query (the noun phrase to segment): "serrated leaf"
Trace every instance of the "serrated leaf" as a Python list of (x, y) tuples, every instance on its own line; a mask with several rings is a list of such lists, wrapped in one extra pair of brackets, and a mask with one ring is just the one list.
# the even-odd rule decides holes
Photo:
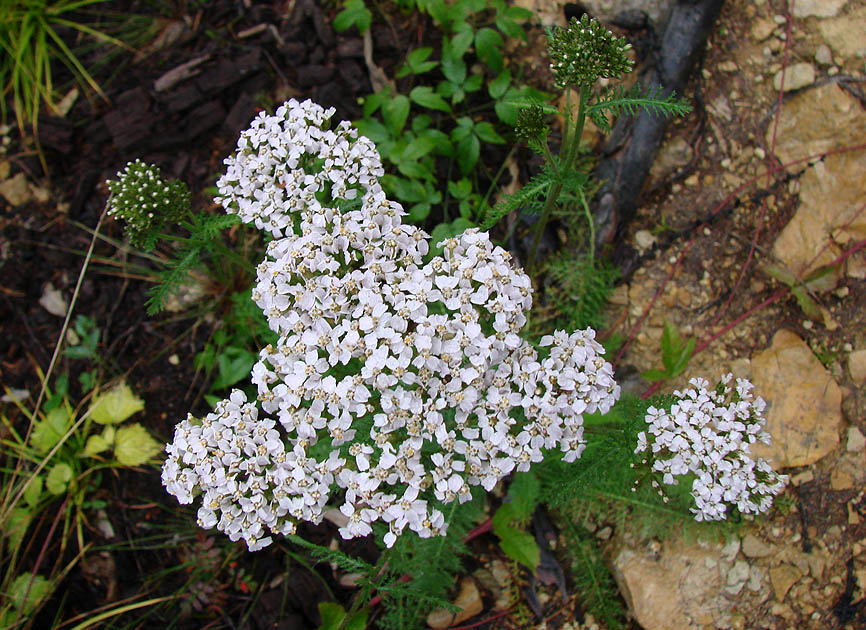
[(109, 449), (110, 445), (101, 435), (92, 435), (88, 437), (83, 453), (84, 456), (88, 457), (92, 457)]
[(483, 82), (483, 76), (480, 74), (471, 74), (466, 80), (463, 85), (463, 90), (468, 93), (472, 93), (480, 90), (481, 86)]
[(372, 19), (372, 14), (366, 7), (363, 0), (348, 0), (345, 4), (343, 10), (338, 13), (333, 20), (333, 27), (337, 32), (346, 30), (355, 24), (362, 35), (370, 27)]
[(504, 96), (510, 84), (511, 78), (511, 74), (509, 70), (505, 69), (492, 81), (488, 85), (488, 92), (491, 98), (498, 99)]
[(530, 518), (538, 503), (538, 499), (540, 495), (541, 485), (536, 475), (530, 472), (520, 472), (515, 475), (509, 487), (508, 492), (511, 502), (514, 506), (519, 518), (523, 520)]
[(438, 111), (447, 113), (451, 111), (451, 106), (438, 94), (428, 85), (420, 85), (409, 91), (409, 97), (412, 102), (428, 109), (434, 109)]
[(485, 28), (479, 29), (475, 36), (475, 50), (480, 60), (497, 73), (501, 72), (504, 58), (501, 49), (504, 43), (501, 35), (496, 31), (486, 26)]
[(51, 410), (40, 420), (36, 422), (30, 436), (31, 445), (41, 454), (47, 453), (50, 450), (58, 443), (69, 428), (71, 417), (69, 412), (64, 405)]
[(45, 482), (45, 486), (48, 492), (55, 495), (59, 495), (65, 493), (68, 485), (72, 479), (74, 474), (72, 468), (67, 464), (62, 462), (55, 465), (49, 472)]
[(22, 616), (29, 615), (35, 611), (39, 604), (47, 598), (53, 591), (53, 583), (40, 575), (33, 575), (29, 573), (25, 573), (15, 578), (7, 594), (10, 602)]
[(500, 546), (505, 554), (510, 558), (527, 567), (534, 572), (540, 561), (540, 550), (533, 536), (527, 532), (510, 527), (507, 527), (498, 534), (500, 538)]
[(510, 38), (517, 39), (526, 39), (526, 33), (520, 25), (513, 21), (505, 17), (500, 16), (496, 18), (495, 23), (498, 29), (505, 35)]
[(505, 139), (500, 136), (495, 130), (492, 124), (488, 122), (480, 122), (475, 125), (474, 130), (477, 136), (482, 140), (489, 143), (497, 144), (501, 144), (505, 143)]
[(449, 181), (447, 185), (449, 193), (458, 200), (463, 200), (468, 198), (472, 191), (472, 186), (471, 181), (467, 178), (463, 178), (457, 182), (453, 181)]
[(450, 41), (449, 46), (452, 53), (458, 57), (462, 57), (468, 50), (472, 43), (474, 34), (470, 26), (456, 33)]
[(136, 396), (127, 384), (124, 382), (112, 389), (99, 395), (90, 408), (90, 417), (99, 424), (119, 424), (134, 414), (144, 409), (144, 401)]
[(27, 487), (23, 495), (25, 501), (30, 508), (35, 508), (38, 504), (42, 494), (44, 482), (43, 477), (40, 475), (35, 476)]
[(458, 164), (461, 170), (464, 175), (468, 174), (474, 167), (477, 163), (480, 153), (480, 142), (477, 136), (473, 134), (465, 137), (459, 140), (457, 148), (457, 154)]
[(26, 507), (19, 506), (10, 510), (6, 519), (2, 523), (2, 533), (8, 538), (7, 549), (10, 553), (19, 548), (21, 544), (34, 515), (33, 511)]
[(462, 58), (462, 54), (459, 54), (450, 47), (443, 48), (441, 66), (442, 72), (446, 79), (456, 87), (462, 85), (466, 78), (467, 72), (466, 65)]
[(400, 134), (408, 118), (410, 107), (410, 101), (408, 97), (401, 94), (397, 94), (383, 104), (382, 109), (383, 118), (388, 128), (395, 136)]
[(142, 425), (136, 423), (131, 425), (120, 427), (117, 431), (115, 438), (114, 454), (117, 461), (124, 466), (137, 466), (145, 464), (163, 450), (163, 445), (155, 440)]

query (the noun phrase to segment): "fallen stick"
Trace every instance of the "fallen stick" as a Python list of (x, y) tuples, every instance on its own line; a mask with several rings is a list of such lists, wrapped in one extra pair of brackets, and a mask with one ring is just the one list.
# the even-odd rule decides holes
[[(602, 184), (594, 199), (594, 213), (596, 225), (596, 251), (612, 240), (636, 214), (641, 191), (670, 120), (642, 109), (636, 116), (621, 116), (614, 125), (609, 139), (602, 151), (602, 156), (594, 172), (594, 177)], [(661, 99), (673, 92), (681, 94), (702, 53), (713, 24), (721, 10), (724, 0), (679, 0), (672, 11), (659, 48), (654, 54), (655, 60), (643, 66), (638, 79), (643, 89), (659, 88)]]

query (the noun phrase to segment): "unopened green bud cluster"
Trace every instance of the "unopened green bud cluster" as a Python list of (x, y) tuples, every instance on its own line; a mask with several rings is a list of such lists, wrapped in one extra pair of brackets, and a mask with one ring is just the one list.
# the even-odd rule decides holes
[(618, 37), (601, 25), (598, 21), (584, 14), (580, 20), (573, 18), (565, 29), (552, 29), (548, 32), (549, 52), (552, 61), (551, 68), (555, 75), (556, 85), (561, 88), (572, 86), (590, 86), (599, 78), (616, 78), (631, 71), (634, 62), (625, 55), (631, 46), (624, 37)]
[(549, 127), (545, 124), (543, 108), (539, 105), (532, 105), (519, 110), (518, 115), (516, 131), (518, 137), (530, 142), (543, 139), (549, 133)]
[(140, 160), (136, 160), (117, 173), (117, 180), (108, 180), (107, 185), (111, 194), (108, 214), (122, 218), (126, 223), (126, 234), (133, 246), (148, 250), (152, 249), (159, 234), (168, 225), (177, 223), (187, 215), (191, 206), (191, 197), (188, 187), (182, 182), (177, 180), (167, 181), (162, 178), (160, 171), (156, 166), (146, 164)]

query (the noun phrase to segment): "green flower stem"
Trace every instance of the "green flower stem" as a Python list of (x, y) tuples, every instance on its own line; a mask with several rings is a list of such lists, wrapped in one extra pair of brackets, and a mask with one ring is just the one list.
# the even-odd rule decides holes
[(594, 220), (585, 196), (583, 190), (579, 190), (580, 198), (584, 213), (587, 219), (590, 233), (589, 243), (590, 251), (590, 259), (594, 261), (595, 255), (595, 233)]
[[(568, 134), (569, 124), (569, 117), (566, 117), (565, 133), (559, 155), (564, 158), (562, 171), (563, 175), (567, 173), (572, 169), (574, 161), (577, 155), (580, 140), (585, 123), (587, 103), (590, 93), (590, 86), (581, 86), (580, 93), (577, 118), (571, 135)], [(542, 235), (563, 186), (561, 178), (551, 188), (542, 211), (540, 218), (535, 227), (535, 232), (528, 257), (527, 264), (527, 269), (530, 276), (534, 276), (538, 249)]]

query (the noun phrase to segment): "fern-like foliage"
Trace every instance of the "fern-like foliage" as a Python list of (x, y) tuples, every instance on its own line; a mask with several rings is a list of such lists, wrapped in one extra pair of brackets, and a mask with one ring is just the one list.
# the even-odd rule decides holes
[(619, 115), (624, 113), (632, 116), (641, 109), (645, 109), (659, 116), (683, 116), (691, 112), (691, 107), (687, 101), (676, 96), (675, 92), (665, 95), (661, 86), (654, 86), (643, 92), (640, 85), (636, 84), (627, 89), (622, 86), (616, 86), (599, 95), (596, 101), (587, 106), (586, 113), (603, 133), (609, 133), (611, 128), (607, 114)]
[(546, 299), (558, 314), (555, 321), (556, 329), (575, 330), (591, 327), (597, 330), (604, 325), (603, 309), (612, 291), (619, 274), (618, 270), (604, 259), (591, 259), (588, 254), (563, 251), (549, 261), (546, 268), (549, 282), (545, 292)]
[(148, 315), (152, 316), (162, 311), (169, 298), (178, 290), (189, 277), (189, 273), (200, 264), (201, 256), (201, 246), (193, 245), (184, 249), (176, 258), (169, 262), (168, 267), (159, 274), (157, 282), (149, 291), (149, 298), (146, 304)]
[[(428, 612), (435, 607), (451, 608), (445, 597), (449, 589), (453, 587), (455, 577), (462, 569), (462, 556), (466, 553), (465, 536), (480, 519), (484, 500), (484, 493), (475, 491), (472, 500), (461, 505), (456, 501), (446, 506), (435, 506), (442, 510), (449, 525), (446, 536), (423, 539), (410, 535), (402, 535), (388, 554), (388, 567), (392, 579), (378, 587), (384, 598), (385, 612), (377, 622), (383, 630), (400, 630), (423, 627), (423, 619)], [(398, 582), (398, 576), (409, 575), (412, 579), (407, 582)]]

